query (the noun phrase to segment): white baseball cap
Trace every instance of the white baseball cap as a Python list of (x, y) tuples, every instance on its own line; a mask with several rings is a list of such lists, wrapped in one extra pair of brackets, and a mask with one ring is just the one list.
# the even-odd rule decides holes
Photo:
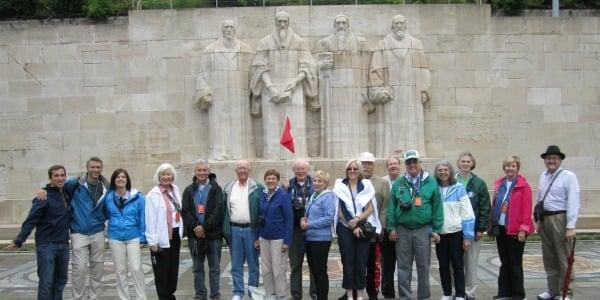
[(375, 162), (375, 158), (373, 154), (369, 152), (363, 152), (359, 154), (358, 160), (361, 162)]

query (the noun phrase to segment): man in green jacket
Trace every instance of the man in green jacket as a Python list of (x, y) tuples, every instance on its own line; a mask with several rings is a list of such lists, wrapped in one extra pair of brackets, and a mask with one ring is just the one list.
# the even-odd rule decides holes
[(258, 239), (258, 215), (260, 194), (264, 187), (250, 178), (250, 173), (251, 169), (250, 164), (247, 160), (239, 160), (236, 164), (236, 170), (237, 179), (224, 186), (223, 195), (225, 201), (223, 227), (223, 233), (230, 246), (231, 268), (231, 273), (233, 284), (233, 300), (241, 300), (245, 294), (243, 274), (243, 266), (245, 260), (248, 265), (249, 274), (248, 281), (248, 286), (254, 287), (258, 287), (259, 281), (259, 269), (258, 252), (253, 243)]
[(430, 293), (429, 272), (431, 256), (431, 241), (439, 242), (440, 238), (438, 233), (442, 228), (444, 219), (443, 212), (443, 206), (438, 185), (434, 177), (422, 170), (419, 152), (415, 150), (408, 150), (403, 157), (406, 168), (406, 173), (394, 182), (388, 207), (386, 228), (390, 232), (389, 236), (390, 240), (396, 241), (396, 248), (398, 271), (399, 299), (411, 299), (411, 289), (412, 265), (416, 261), (418, 279), (417, 299), (427, 299), (431, 297)]

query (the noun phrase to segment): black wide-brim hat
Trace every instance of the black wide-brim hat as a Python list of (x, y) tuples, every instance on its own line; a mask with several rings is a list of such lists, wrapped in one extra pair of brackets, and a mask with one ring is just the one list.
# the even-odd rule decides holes
[(547, 148), (546, 152), (541, 154), (540, 156), (541, 158), (545, 158), (546, 155), (550, 155), (552, 154), (559, 155), (562, 160), (564, 160), (566, 156), (565, 155), (565, 154), (561, 152), (559, 147), (555, 145), (551, 145)]

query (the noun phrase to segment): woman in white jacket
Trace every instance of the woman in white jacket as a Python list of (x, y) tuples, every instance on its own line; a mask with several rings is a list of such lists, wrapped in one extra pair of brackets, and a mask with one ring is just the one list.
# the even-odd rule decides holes
[(377, 205), (375, 197), (375, 191), (370, 180), (362, 179), (362, 170), (358, 160), (351, 160), (346, 164), (345, 178), (336, 180), (333, 191), (338, 199), (337, 210), (334, 220), (335, 231), (338, 237), (338, 242), (343, 268), (343, 276), (342, 287), (346, 290), (347, 300), (354, 300), (353, 294), (356, 290), (357, 300), (363, 300), (366, 285), (366, 269), (370, 242), (366, 232), (362, 232), (360, 224), (367, 221), (375, 230), (377, 234), (381, 232), (381, 225), (378, 218)]
[[(466, 298), (465, 289), (465, 282), (463, 258), (464, 251), (468, 250), (474, 238), (474, 226), (475, 220), (469, 197), (463, 185), (457, 182), (454, 175), (455, 173), (451, 163), (444, 161), (437, 164), (435, 168), (435, 177), (438, 182), (441, 196), (444, 208), (444, 221), (442, 229), (440, 233), (440, 240), (436, 245), (436, 253), (439, 263), (440, 278), (443, 290), (443, 295), (441, 300), (452, 300), (450, 299), (463, 300)], [(453, 280), (455, 286), (456, 298), (452, 298), (452, 284)], [(453, 274), (450, 273), (450, 263), (452, 266)]]
[(179, 258), (181, 238), (183, 237), (183, 223), (181, 213), (181, 194), (179, 188), (174, 184), (176, 173), (174, 167), (170, 164), (166, 163), (159, 166), (155, 172), (154, 179), (157, 185), (152, 188), (146, 197), (145, 213), (146, 223), (146, 237), (151, 253), (152, 266), (155, 278), (155, 285), (159, 299), (175, 299), (174, 293), (176, 292), (179, 264)]

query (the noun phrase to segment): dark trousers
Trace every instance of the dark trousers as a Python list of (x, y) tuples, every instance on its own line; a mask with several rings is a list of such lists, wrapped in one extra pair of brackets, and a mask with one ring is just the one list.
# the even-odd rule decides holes
[(341, 259), (343, 267), (343, 276), (342, 287), (347, 290), (350, 289), (362, 290), (366, 288), (366, 268), (368, 257), (370, 243), (367, 239), (358, 238), (353, 235), (352, 230), (346, 227), (339, 222), (336, 227), (336, 232), (338, 236), (338, 241)]
[(498, 296), (505, 297), (511, 297), (514, 299), (525, 299), (524, 283), (522, 259), (524, 250), (525, 243), (519, 242), (516, 236), (510, 236), (506, 235), (506, 231), (504, 226), (499, 226), (499, 234), (496, 238), (498, 252), (501, 263), (498, 280)]
[[(436, 254), (438, 259), (439, 265), (440, 278), (444, 296), (452, 296), (452, 281), (454, 281), (456, 292), (455, 297), (465, 297), (465, 280), (463, 258), (464, 253), (463, 248), (463, 235), (462, 231), (454, 233), (440, 235), (440, 242), (436, 246)], [(450, 265), (452, 265), (453, 274), (451, 275)]]
[(37, 274), (39, 279), (38, 286), (38, 300), (54, 300), (63, 299), (63, 291), (68, 279), (69, 245), (66, 241), (65, 243), (52, 243), (36, 245), (37, 269)]
[(188, 238), (188, 245), (190, 249), (190, 254), (192, 258), (194, 279), (195, 295), (203, 298), (207, 298), (207, 290), (205, 284), (205, 274), (204, 263), (207, 259), (209, 271), (210, 299), (220, 297), (220, 264), (222, 249), (222, 238), (212, 240), (204, 239)]
[[(294, 226), (293, 237), (292, 245), (289, 250), (290, 271), (290, 288), (291, 294), (294, 299), (302, 299), (302, 268), (304, 260), (305, 252), (305, 246), (304, 231), (298, 226)], [(311, 273), (310, 280), (309, 291), (310, 295), (316, 294), (315, 287), (313, 277)]]
[(181, 241), (179, 235), (179, 229), (174, 227), (172, 234), (172, 238), (170, 241), (170, 248), (162, 248), (159, 252), (151, 253), (152, 265), (157, 293), (159, 300), (172, 300), (176, 299), (174, 295), (177, 288), (180, 250)]
[(381, 278), (376, 278), (381, 275), (381, 253), (377, 257), (377, 247), (381, 248), (381, 242), (377, 241), (370, 242), (369, 249), (366, 278), (367, 282), (366, 289), (369, 298), (377, 298), (379, 291), (379, 284), (376, 284), (376, 281)]
[(381, 251), (382, 271), (381, 288), (381, 292), (384, 298), (395, 298), (395, 287), (394, 278), (396, 267), (396, 257), (395, 242), (389, 240), (389, 232), (386, 230), (384, 228), (382, 233), (383, 237), (381, 244)]
[(329, 280), (327, 270), (328, 256), (331, 244), (331, 241), (307, 241), (305, 244), (307, 259), (310, 272), (314, 278), (317, 300), (328, 299), (329, 285)]

